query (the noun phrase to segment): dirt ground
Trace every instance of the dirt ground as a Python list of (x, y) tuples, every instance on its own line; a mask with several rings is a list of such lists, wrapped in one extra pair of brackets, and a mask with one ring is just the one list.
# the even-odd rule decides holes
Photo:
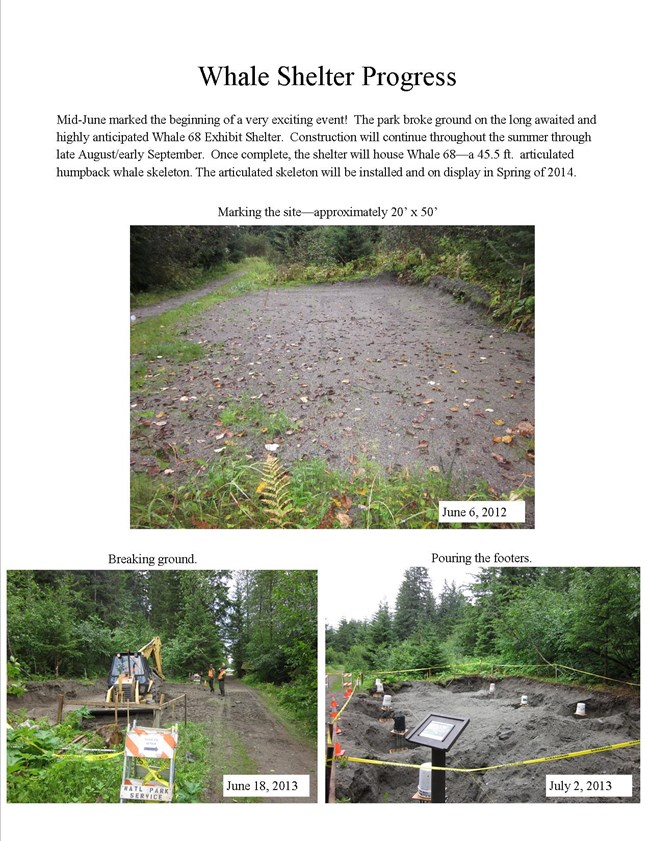
[(232, 273), (217, 280), (211, 282), (205, 286), (173, 297), (155, 304), (131, 309), (131, 314), (136, 321), (163, 313), (187, 303), (193, 302), (214, 291), (228, 282), (241, 276), (245, 273), (242, 271)]
[[(222, 780), (223, 773), (310, 775), (310, 798), (264, 798), (262, 802), (317, 802), (317, 748), (295, 737), (270, 711), (259, 694), (239, 681), (229, 678), (226, 682), (224, 699), (220, 697), (216, 688), (212, 695), (206, 687), (195, 684), (164, 684), (165, 701), (187, 694), (187, 721), (204, 724), (210, 740), (209, 754), (212, 771), (202, 797), (203, 802), (235, 802), (236, 798), (224, 798)], [(93, 686), (86, 686), (76, 681), (50, 681), (29, 684), (28, 693), (18, 698), (11, 695), (7, 700), (8, 710), (25, 710), (30, 718), (47, 718), (55, 722), (60, 693), (65, 694), (65, 713), (79, 705), (91, 705), (92, 701), (103, 700), (106, 689), (105, 681), (99, 681)], [(183, 721), (184, 705), (179, 701), (174, 717), (163, 718), (162, 727)], [(99, 726), (113, 721), (112, 715), (95, 717), (94, 723)], [(137, 714), (139, 724), (151, 725), (151, 719), (140, 710)], [(247, 753), (255, 767), (241, 768), (242, 757)]]
[[(224, 430), (216, 421), (226, 405), (250, 406), (257, 400), (269, 413), (281, 410), (298, 425), (290, 434), (235, 437), (228, 444), (246, 449), (257, 461), (266, 457), (265, 444), (279, 444), (276, 453), (287, 466), (301, 458), (320, 456), (334, 468), (349, 469), (361, 459), (375, 460), (387, 469), (403, 467), (450, 472), (461, 491), (470, 489), (477, 480), (486, 481), (499, 495), (533, 484), (532, 442), (519, 431), (534, 422), (534, 341), (528, 336), (503, 332), (477, 308), (463, 304), (439, 288), (401, 285), (387, 275), (363, 281), (269, 290), (222, 302), (199, 316), (185, 338), (209, 345), (208, 355), (195, 362), (173, 366), (173, 371), (163, 360), (153, 371), (146, 393), (132, 395), (133, 445), (131, 462), (133, 471), (157, 472), (151, 437), (156, 434), (182, 456), (173, 464), (175, 482), (198, 470), (197, 461), (221, 458)], [(148, 418), (165, 412), (163, 425), (156, 430)], [(533, 526), (533, 503), (527, 499), (527, 526)], [(494, 442), (494, 437), (512, 434), (510, 443)]]
[[(405, 715), (407, 731), (433, 712), (471, 719), (470, 723), (447, 754), (447, 767), (478, 768), (584, 750), (638, 739), (640, 731), (640, 697), (629, 690), (597, 691), (510, 677), (496, 683), (494, 695), (489, 694), (489, 682), (475, 678), (455, 681), (446, 688), (423, 682), (396, 685), (384, 684), (384, 693), (392, 695), (392, 712)], [(446, 772), (446, 803), (639, 802), (640, 792), (640, 755), (638, 746), (551, 762), (473, 773)], [(410, 745), (406, 751), (390, 752), (397, 742), (391, 732), (394, 720), (380, 721), (382, 698), (356, 693), (338, 721), (342, 732), (337, 737), (345, 756), (417, 765), (431, 761), (431, 749)], [(410, 802), (418, 787), (418, 769), (335, 762), (337, 800), (357, 802)], [(633, 775), (633, 798), (546, 798), (545, 775), (618, 774)], [(574, 715), (578, 701), (586, 703), (587, 717), (579, 718)], [(528, 706), (520, 706), (521, 695), (528, 695)]]

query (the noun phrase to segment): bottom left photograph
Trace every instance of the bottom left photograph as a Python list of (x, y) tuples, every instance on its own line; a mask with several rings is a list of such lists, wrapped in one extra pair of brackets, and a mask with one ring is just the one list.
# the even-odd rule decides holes
[(80, 571), (22, 570), (7, 572), (7, 803), (107, 803), (147, 801), (190, 803), (247, 802), (317, 802), (317, 572), (313, 570), (121, 571)]

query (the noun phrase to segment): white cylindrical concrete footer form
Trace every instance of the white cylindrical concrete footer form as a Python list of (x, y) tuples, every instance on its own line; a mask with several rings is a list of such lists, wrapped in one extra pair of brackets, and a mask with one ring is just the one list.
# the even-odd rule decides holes
[(495, 692), (495, 683), (490, 683), (489, 686), (489, 694), (494, 694)]
[(392, 696), (390, 695), (384, 695), (382, 704), (383, 708), (389, 709), (391, 707), (392, 701)]
[(587, 716), (586, 715), (586, 703), (577, 703), (577, 706), (574, 715), (581, 717)]
[(419, 772), (418, 793), (421, 797), (430, 798), (431, 796), (431, 781), (432, 767), (431, 763), (423, 763), (420, 767)]
[(526, 695), (522, 695), (521, 698), (520, 704), (521, 706), (525, 706), (528, 705), (528, 696)]

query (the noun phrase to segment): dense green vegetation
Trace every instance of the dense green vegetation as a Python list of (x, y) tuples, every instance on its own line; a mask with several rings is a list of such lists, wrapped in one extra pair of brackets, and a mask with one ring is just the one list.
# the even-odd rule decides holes
[(184, 679), (194, 671), (206, 671), (208, 663), (229, 660), (240, 675), (246, 672), (258, 680), (279, 685), (299, 683), (307, 696), (315, 688), (316, 616), (316, 573), (311, 571), (252, 571), (232, 573), (228, 571), (61, 571), (9, 571), (7, 597), (7, 641), (9, 653), (30, 677), (95, 677), (107, 674), (113, 651), (138, 649), (154, 636), (161, 636), (166, 679)]
[(343, 226), (232, 226), (134, 226), (131, 230), (131, 288), (134, 306), (146, 303), (154, 296), (163, 297), (171, 291), (180, 291), (204, 284), (217, 273), (233, 269), (245, 258), (262, 258), (270, 268), (266, 281), (273, 285), (342, 280), (386, 271), (395, 273), (404, 282), (426, 283), (440, 275), (454, 282), (449, 287), (451, 294), (483, 304), (511, 329), (534, 331), (534, 229), (529, 226), (421, 226), (415, 227)]
[[(327, 628), (327, 662), (350, 670), (369, 672), (427, 669), (439, 679), (463, 672), (500, 671), (500, 663), (507, 672), (588, 682), (596, 679), (582, 672), (617, 680), (638, 682), (640, 671), (640, 570), (636, 568), (575, 568), (483, 569), (465, 589), (446, 582), (436, 600), (426, 568), (407, 570), (392, 610), (384, 601), (370, 620), (343, 619), (336, 628)], [(568, 668), (558, 669), (548, 664), (558, 664)]]
[[(93, 753), (104, 749), (104, 741), (96, 733), (83, 728), (84, 710), (68, 713), (62, 724), (54, 725), (46, 721), (28, 721), (19, 716), (10, 716), (7, 728), (7, 801), (23, 803), (81, 803), (114, 802), (122, 777), (123, 758), (121, 753)], [(207, 771), (207, 742), (201, 726), (189, 722), (179, 727), (179, 737), (185, 749), (177, 755), (175, 779), (175, 802), (198, 802), (201, 785)]]
[[(419, 473), (407, 470), (385, 472), (374, 462), (359, 463), (352, 474), (330, 467), (321, 459), (308, 459), (295, 463), (287, 473), (278, 460), (269, 458), (266, 462), (258, 463), (234, 455), (208, 467), (204, 473), (177, 486), (165, 482), (158, 477), (140, 473), (131, 477), (131, 520), (134, 528), (360, 528), (453, 528), (457, 525), (438, 524), (438, 500), (453, 498), (453, 484), (449, 475), (433, 472)], [(494, 498), (488, 487), (478, 485), (468, 499), (488, 500)], [(473, 524), (472, 528), (487, 528), (492, 524)], [(249, 430), (249, 439), (255, 431), (253, 425)], [(523, 488), (521, 498), (527, 494)]]
[[(317, 604), (315, 571), (118, 571), (71, 572), (37, 571), (8, 571), (7, 579), (8, 690), (19, 696), (27, 680), (51, 678), (105, 678), (114, 651), (139, 649), (154, 636), (161, 636), (165, 680), (186, 680), (191, 672), (206, 672), (209, 663), (229, 663), (238, 675), (242, 675), (273, 697), (283, 716), (298, 724), (305, 735), (315, 736), (317, 697)], [(81, 716), (76, 713), (55, 727), (45, 722), (25, 722), (25, 715), (12, 715), (8, 732), (9, 765), (12, 770), (10, 800), (25, 802), (92, 802), (103, 799), (104, 789), (114, 792), (121, 774), (120, 761), (83, 762), (82, 750), (104, 745), (91, 735), (76, 747), (70, 745), (81, 732)], [(184, 757), (191, 756), (191, 762), (179, 761), (177, 800), (196, 800), (207, 765), (205, 734), (201, 725), (189, 723), (183, 733)]]

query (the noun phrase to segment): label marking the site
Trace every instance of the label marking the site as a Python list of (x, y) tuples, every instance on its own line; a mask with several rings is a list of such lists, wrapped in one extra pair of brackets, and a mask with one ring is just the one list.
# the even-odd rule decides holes
[(224, 775), (223, 780), (223, 797), (309, 797), (310, 791), (310, 775)]
[(632, 775), (546, 775), (546, 797), (632, 797)]
[(439, 501), (439, 522), (443, 523), (462, 522), (474, 522), (485, 523), (492, 522), (515, 523), (525, 523), (525, 500), (509, 500), (511, 501), (485, 502), (447, 501)]

